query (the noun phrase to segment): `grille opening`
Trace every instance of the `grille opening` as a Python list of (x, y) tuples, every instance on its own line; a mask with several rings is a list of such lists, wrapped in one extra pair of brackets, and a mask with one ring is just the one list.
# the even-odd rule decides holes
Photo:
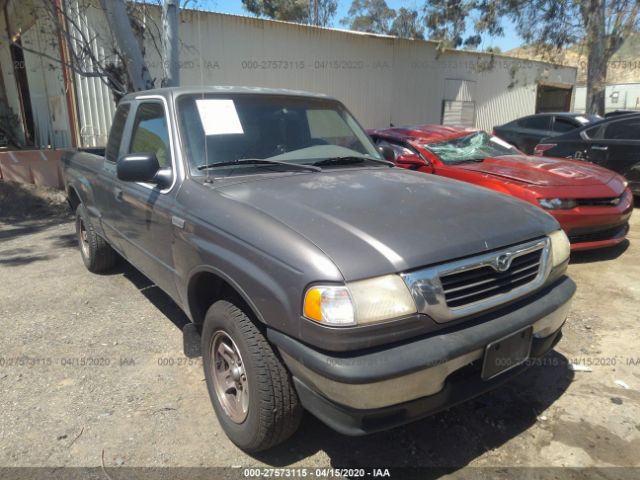
[(578, 206), (616, 206), (620, 204), (624, 199), (626, 193), (623, 193), (620, 197), (597, 198), (577, 199), (576, 201)]
[(504, 272), (498, 272), (490, 266), (485, 266), (440, 277), (447, 304), (450, 308), (462, 307), (491, 297), (509, 292), (514, 289), (532, 282), (538, 276), (540, 265), (542, 249), (539, 249), (513, 258), (509, 269)]
[(628, 234), (629, 224), (625, 224), (623, 225), (604, 229), (597, 231), (588, 231), (581, 233), (569, 233), (568, 237), (571, 243), (579, 243), (600, 241), (618, 238)]

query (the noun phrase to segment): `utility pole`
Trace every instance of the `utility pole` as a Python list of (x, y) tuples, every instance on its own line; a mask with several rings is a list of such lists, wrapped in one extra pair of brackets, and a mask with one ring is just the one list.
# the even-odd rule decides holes
[(179, 85), (179, 46), (178, 42), (179, 6), (179, 0), (164, 0), (163, 4), (162, 19), (162, 23), (164, 28), (163, 43), (163, 86), (171, 87)]

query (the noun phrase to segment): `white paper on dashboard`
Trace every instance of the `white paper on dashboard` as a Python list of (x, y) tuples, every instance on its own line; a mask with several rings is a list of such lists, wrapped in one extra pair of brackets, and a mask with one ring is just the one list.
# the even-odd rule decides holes
[(493, 136), (491, 137), (490, 138), (490, 142), (491, 141), (506, 148), (514, 148), (510, 144), (499, 138), (494, 136)]
[(196, 104), (203, 127), (205, 135), (243, 134), (244, 132), (237, 113), (233, 100), (225, 99), (196, 99)]

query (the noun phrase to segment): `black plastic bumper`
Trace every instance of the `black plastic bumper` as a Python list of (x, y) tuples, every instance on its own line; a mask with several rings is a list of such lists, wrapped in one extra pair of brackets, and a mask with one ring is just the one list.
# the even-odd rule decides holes
[[(528, 368), (528, 362), (521, 366), (510, 370), (488, 381), (482, 381), (480, 374), (480, 364), (473, 364), (452, 375), (439, 393), (401, 404), (370, 410), (358, 410), (339, 405), (320, 395), (298, 378), (294, 377), (295, 386), (301, 401), (305, 408), (324, 423), (343, 435), (358, 436), (389, 429), (424, 418), (461, 403), (492, 390), (513, 378)], [(562, 335), (560, 329), (553, 334), (543, 339), (535, 339), (532, 346), (531, 358), (542, 356), (550, 350), (560, 339)]]

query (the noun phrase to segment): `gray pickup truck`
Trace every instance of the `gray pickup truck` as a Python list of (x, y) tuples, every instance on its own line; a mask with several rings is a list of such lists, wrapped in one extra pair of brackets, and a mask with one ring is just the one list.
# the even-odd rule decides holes
[(105, 271), (121, 255), (165, 291), (200, 329), (206, 383), (218, 419), (231, 440), (246, 451), (261, 451), (282, 442), (297, 429), (304, 408), (341, 433), (358, 435), (394, 427), (439, 411), (493, 388), (527, 368), (528, 359), (543, 355), (558, 342), (576, 286), (566, 275), (570, 243), (553, 218), (534, 206), (472, 185), (394, 167), (386, 159), (389, 151), (376, 149), (365, 132), (339, 101), (322, 95), (255, 88), (205, 87), (152, 90), (129, 95), (119, 102), (104, 156), (79, 151), (64, 156), (64, 181), (70, 204), (75, 211), (81, 257), (90, 272)]

